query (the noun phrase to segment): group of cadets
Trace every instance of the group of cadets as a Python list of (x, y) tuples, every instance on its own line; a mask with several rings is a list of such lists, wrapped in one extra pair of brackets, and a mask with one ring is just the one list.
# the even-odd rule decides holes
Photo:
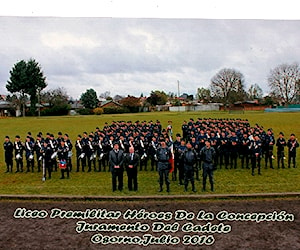
[[(223, 167), (232, 169), (236, 169), (238, 165), (238, 159), (242, 168), (252, 169), (252, 175), (254, 175), (254, 169), (258, 168), (258, 174), (261, 174), (261, 164), (264, 163), (265, 168), (274, 169), (273, 160), (277, 158), (277, 167), (280, 168), (285, 168), (285, 149), (287, 146), (288, 156), (288, 167), (296, 167), (296, 150), (299, 144), (293, 132), (287, 142), (282, 131), (275, 140), (274, 133), (270, 127), (266, 132), (262, 127), (257, 124), (252, 128), (247, 120), (237, 119), (204, 119), (200, 118), (196, 121), (192, 118), (187, 122), (186, 120), (182, 125), (182, 138), (178, 137), (176, 141), (177, 145), (182, 144), (178, 147), (179, 155), (184, 147), (185, 141), (191, 141), (193, 147), (198, 154), (205, 144), (205, 141), (209, 141), (211, 145), (215, 150), (216, 154), (214, 164), (221, 169)], [(199, 158), (195, 171), (198, 172), (198, 168), (201, 168), (201, 159)], [(277, 157), (273, 154), (275, 146), (277, 149)], [(180, 179), (180, 163), (178, 166)], [(198, 178), (198, 173), (195, 174)]]
[[(265, 162), (265, 167), (274, 168), (273, 161), (276, 157), (278, 168), (284, 168), (285, 148), (288, 147), (288, 166), (296, 167), (296, 150), (299, 145), (293, 133), (286, 142), (282, 131), (276, 140), (271, 129), (265, 130), (257, 124), (252, 128), (247, 120), (237, 119), (222, 119), (198, 118), (195, 122), (193, 118), (188, 121), (184, 121), (182, 125), (182, 135), (178, 133), (173, 141), (172, 121), (168, 121), (168, 125), (165, 130), (159, 121), (141, 121), (131, 122), (119, 121), (105, 124), (101, 131), (98, 126), (95, 131), (89, 133), (85, 132), (79, 134), (73, 144), (67, 135), (60, 132), (55, 136), (48, 132), (44, 138), (41, 132), (34, 139), (29, 131), (24, 142), (21, 142), (20, 136), (16, 136), (13, 143), (7, 135), (5, 138), (4, 146), (5, 152), (6, 172), (13, 172), (13, 157), (16, 163), (16, 172), (34, 172), (36, 161), (38, 173), (44, 169), (44, 178), (51, 178), (51, 172), (61, 168), (61, 178), (69, 177), (69, 173), (72, 169), (72, 150), (74, 145), (76, 153), (76, 172), (105, 171), (109, 164), (109, 153), (117, 142), (123, 153), (129, 153), (129, 148), (133, 148), (139, 156), (139, 170), (147, 171), (148, 161), (152, 171), (158, 169), (158, 162), (157, 153), (163, 140), (169, 149), (174, 160), (174, 166), (171, 179), (186, 187), (189, 179), (192, 183), (192, 188), (194, 192), (194, 177), (199, 181), (199, 172), (205, 162), (201, 156), (201, 151), (208, 141), (215, 152), (213, 162), (214, 168), (236, 169), (240, 160), (241, 168), (252, 169), (253, 176), (255, 168), (261, 175), (261, 162)], [(185, 169), (188, 160), (183, 156), (188, 150), (192, 150), (193, 154), (189, 153), (189, 157), (194, 156), (192, 168)], [(274, 147), (277, 147), (277, 157), (273, 156)], [(23, 164), (24, 154), (26, 161), (26, 170)]]
[[(53, 134), (47, 133), (44, 139), (41, 131), (34, 139), (29, 131), (24, 142), (22, 142), (20, 136), (16, 134), (14, 143), (10, 140), (9, 135), (5, 137), (4, 145), (6, 168), (6, 172), (13, 172), (13, 158), (15, 159), (16, 165), (16, 173), (25, 171), (28, 172), (34, 172), (35, 166), (35, 161), (37, 164), (37, 172), (43, 171), (43, 178), (51, 179), (52, 172), (61, 169), (61, 179), (65, 179), (65, 172), (68, 179), (69, 177), (69, 173), (72, 169), (72, 148), (73, 146), (67, 133), (63, 136), (60, 131), (56, 139)], [(26, 166), (24, 166), (24, 156), (26, 161)]]

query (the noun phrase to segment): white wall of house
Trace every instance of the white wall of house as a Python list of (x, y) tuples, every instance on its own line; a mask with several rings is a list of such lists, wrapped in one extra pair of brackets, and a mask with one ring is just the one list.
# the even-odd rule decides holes
[(194, 111), (218, 111), (220, 106), (220, 104), (218, 103), (209, 103), (207, 104), (200, 104), (193, 106), (175, 106), (169, 107), (169, 111), (173, 112), (177, 112)]

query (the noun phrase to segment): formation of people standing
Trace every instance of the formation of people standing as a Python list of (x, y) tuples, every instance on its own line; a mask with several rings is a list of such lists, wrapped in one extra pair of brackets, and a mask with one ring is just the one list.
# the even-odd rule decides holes
[[(240, 159), (241, 168), (245, 168), (252, 169), (252, 175), (254, 175), (254, 169), (258, 168), (258, 174), (261, 174), (261, 165), (263, 161), (265, 168), (269, 168), (274, 169), (273, 160), (277, 159), (277, 168), (284, 168), (286, 166), (284, 162), (285, 156), (285, 148), (287, 148), (288, 156), (288, 162), (287, 167), (296, 167), (296, 150), (299, 145), (294, 133), (292, 133), (287, 141), (284, 137), (284, 133), (280, 132), (277, 139), (275, 139), (275, 135), (270, 127), (266, 132), (262, 127), (257, 124), (252, 128), (247, 120), (237, 119), (203, 119), (199, 118), (196, 122), (191, 118), (188, 123), (185, 121), (182, 126), (183, 140), (186, 141), (191, 141), (194, 149), (198, 152), (204, 147), (206, 141), (210, 142), (216, 153), (214, 161), (215, 167), (229, 169), (236, 169), (238, 165), (238, 160)], [(277, 149), (277, 156), (275, 156), (274, 151), (275, 146)], [(198, 166), (201, 167), (201, 161), (200, 158)]]
[[(277, 161), (277, 167), (285, 168), (285, 148), (288, 148), (288, 167), (296, 167), (296, 150), (299, 145), (293, 133), (287, 141), (281, 131), (276, 140), (271, 129), (265, 130), (257, 124), (252, 128), (247, 120), (237, 119), (222, 119), (198, 118), (195, 122), (193, 118), (188, 121), (184, 121), (182, 125), (182, 136), (179, 132), (173, 140), (172, 122), (169, 121), (165, 130), (159, 121), (144, 121), (128, 122), (122, 121), (106, 123), (102, 129), (98, 127), (92, 132), (79, 134), (73, 144), (68, 135), (58, 132), (56, 136), (50, 133), (46, 134), (45, 139), (40, 131), (34, 139), (29, 131), (24, 143), (17, 134), (13, 142), (7, 135), (4, 141), (6, 172), (12, 172), (15, 159), (16, 167), (16, 172), (34, 172), (37, 164), (36, 172), (40, 172), (44, 169), (43, 177), (50, 179), (52, 171), (61, 170), (61, 178), (69, 177), (71, 171), (81, 172), (88, 172), (95, 171), (100, 172), (108, 170), (112, 175), (112, 191), (123, 190), (123, 172), (127, 171), (128, 181), (128, 189), (138, 191), (138, 183), (137, 179), (138, 171), (157, 170), (159, 175), (159, 189), (161, 193), (165, 182), (167, 192), (170, 192), (170, 183), (169, 176), (170, 172), (173, 180), (184, 186), (184, 190), (188, 191), (188, 184), (191, 183), (192, 191), (196, 192), (195, 179), (200, 180), (199, 170), (202, 170), (202, 190), (206, 191), (206, 180), (209, 176), (210, 188), (214, 192), (213, 171), (218, 168), (237, 169), (239, 160), (242, 168), (251, 168), (253, 176), (255, 168), (261, 175), (261, 163), (263, 159), (266, 167), (274, 168), (273, 163), (275, 157)], [(76, 164), (72, 163), (73, 150), (76, 152)], [(26, 167), (22, 166), (24, 155), (26, 160)], [(273, 152), (277, 146), (277, 157)]]

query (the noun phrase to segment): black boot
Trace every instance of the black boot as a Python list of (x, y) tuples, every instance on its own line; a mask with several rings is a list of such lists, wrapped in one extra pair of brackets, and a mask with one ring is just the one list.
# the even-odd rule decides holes
[(160, 185), (160, 187), (158, 191), (161, 192), (163, 191), (162, 185)]
[(169, 193), (170, 192), (170, 188), (168, 184), (167, 187), (166, 191)]

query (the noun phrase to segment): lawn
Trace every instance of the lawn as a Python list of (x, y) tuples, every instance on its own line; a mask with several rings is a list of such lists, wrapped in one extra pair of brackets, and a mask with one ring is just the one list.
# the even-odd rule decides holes
[[(174, 133), (181, 132), (181, 125), (183, 121), (192, 118), (197, 119), (198, 117), (207, 118), (235, 118), (248, 119), (252, 127), (257, 123), (266, 129), (273, 128), (276, 139), (280, 131), (284, 132), (286, 140), (289, 138), (290, 133), (295, 133), (298, 137), (300, 134), (300, 129), (299, 125), (300, 113), (280, 113), (246, 112), (243, 114), (230, 114), (227, 112), (189, 112), (181, 113), (158, 112), (154, 113), (148, 113), (90, 116), (41, 117), (10, 118), (0, 119), (1, 132), (0, 136), (4, 139), (5, 135), (9, 135), (13, 140), (16, 134), (21, 136), (23, 142), (28, 131), (34, 136), (41, 131), (44, 135), (48, 132), (55, 134), (60, 131), (69, 134), (73, 143), (77, 136), (85, 131), (89, 132), (94, 131), (97, 126), (102, 128), (105, 122), (111, 123), (112, 121), (129, 120), (134, 121), (151, 120), (155, 121), (158, 119), (166, 129), (168, 120), (172, 120)], [(81, 173), (71, 172), (71, 179), (59, 180), (60, 172), (55, 172), (52, 179), (42, 182), (42, 177), (41, 173), (4, 173), (6, 169), (4, 161), (4, 156), (3, 147), (0, 147), (0, 194), (33, 194), (66, 195), (119, 195), (166, 195), (166, 192), (158, 193), (158, 174), (154, 171), (143, 171), (139, 172), (139, 192), (129, 192), (125, 186), (124, 191), (120, 192), (111, 192), (111, 174), (108, 172), (99, 172)], [(277, 165), (275, 161), (275, 169), (264, 169), (264, 164), (262, 164), (262, 175), (251, 176), (251, 170), (241, 169), (239, 165), (237, 170), (230, 169), (228, 170), (223, 169), (215, 171), (215, 194), (249, 193), (274, 192), (300, 192), (300, 161), (298, 152), (297, 162), (299, 168), (283, 169), (277, 169)], [(171, 194), (184, 195), (183, 186), (179, 186), (177, 182), (171, 181)], [(202, 194), (201, 189), (201, 182), (196, 181), (197, 194)], [(125, 185), (127, 180), (126, 174), (124, 174), (124, 179)], [(73, 155), (73, 164), (75, 164), (75, 159)], [(193, 192), (187, 192), (189, 195)]]

